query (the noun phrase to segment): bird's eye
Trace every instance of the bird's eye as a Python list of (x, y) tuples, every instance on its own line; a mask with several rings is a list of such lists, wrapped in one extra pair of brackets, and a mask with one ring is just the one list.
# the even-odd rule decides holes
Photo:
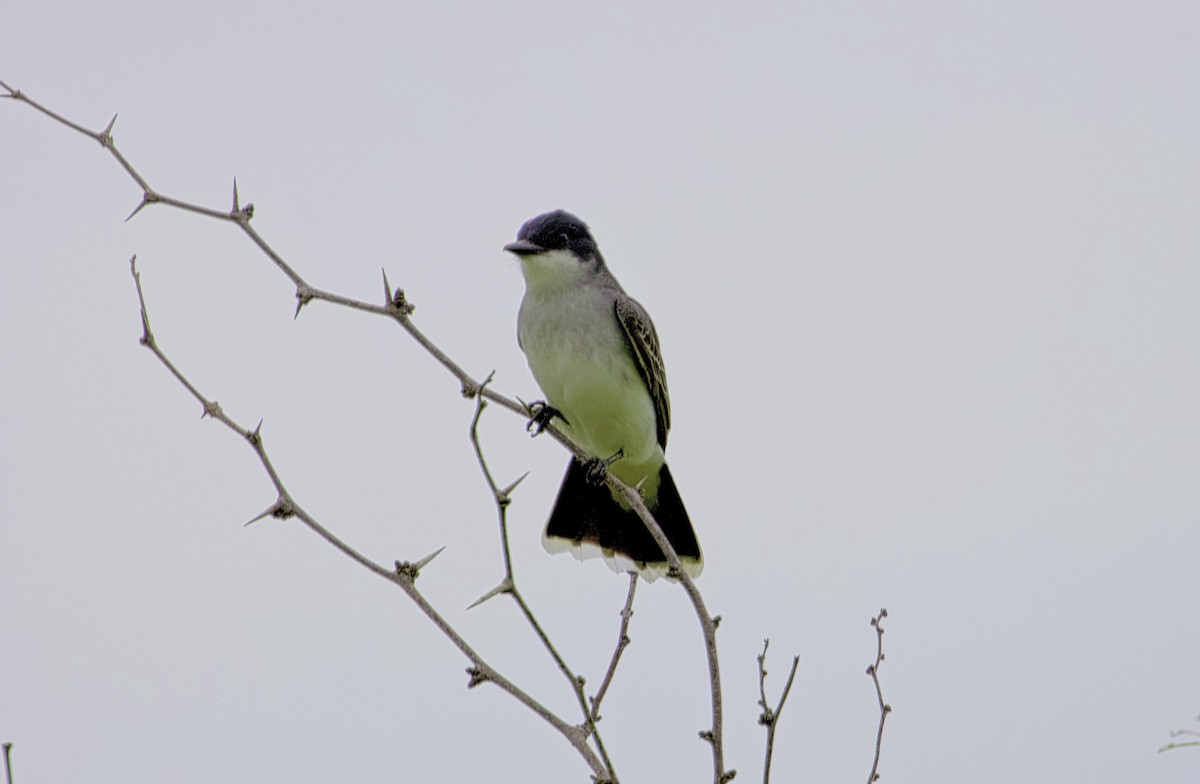
[(567, 248), (570, 244), (570, 239), (567, 233), (561, 233), (559, 236), (560, 241), (563, 248)]

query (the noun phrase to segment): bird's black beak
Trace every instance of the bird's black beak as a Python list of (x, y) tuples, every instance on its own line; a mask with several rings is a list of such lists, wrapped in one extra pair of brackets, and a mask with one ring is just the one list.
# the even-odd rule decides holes
[(504, 250), (511, 252), (519, 256), (535, 255), (545, 250), (540, 246), (527, 240), (517, 240), (504, 246)]

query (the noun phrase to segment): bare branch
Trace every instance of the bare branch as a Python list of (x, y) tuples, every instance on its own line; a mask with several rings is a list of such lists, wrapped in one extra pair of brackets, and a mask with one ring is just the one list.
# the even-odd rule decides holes
[[(584, 726), (596, 745), (597, 750), (606, 767), (609, 780), (616, 784), (617, 778), (610, 758), (596, 726), (596, 719), (588, 709), (584, 689), (585, 679), (581, 676), (576, 675), (560, 654), (517, 587), (512, 564), (507, 527), (507, 509), (511, 502), (510, 492), (524, 477), (520, 477), (506, 488), (500, 488), (495, 481), (487, 464), (478, 433), (478, 425), (487, 402), (482, 394), (477, 394), (475, 412), (470, 429), (470, 439), (482, 472), (491, 492), (497, 510), (505, 570), (505, 576), (500, 584), (474, 603), (473, 607), (501, 593), (507, 593), (513, 598), (529, 625), (570, 685), (582, 711)], [(494, 376), (494, 370), (480, 385), (477, 392), (483, 392)]]
[(639, 575), (635, 572), (629, 572), (630, 583), (625, 604), (620, 614), (622, 620), (620, 626), (617, 645), (605, 675), (595, 696), (591, 698), (591, 718), (593, 722), (598, 722), (601, 717), (599, 713), (600, 705), (610, 685), (622, 654), (631, 641), (628, 635), (628, 630), (633, 612), (632, 608)]
[[(495, 481), (487, 464), (478, 435), (478, 426), (487, 402), (482, 394), (477, 394), (475, 411), (469, 431), (470, 439), (479, 465), (493, 497), (497, 510), (501, 539), (501, 545), (506, 581), (511, 583), (513, 573), (507, 527), (506, 514), (507, 508), (511, 502), (510, 492), (524, 477), (519, 478), (507, 488), (501, 489)], [(492, 381), (496, 371), (492, 371), (477, 388), (481, 393)]]
[[(142, 191), (142, 199), (127, 220), (147, 206), (161, 204), (236, 224), (251, 240), (296, 286), (299, 304), (297, 310), (313, 298), (392, 318), (440, 363), (458, 379), (465, 396), (473, 397), (481, 385), (429, 339), (408, 319), (414, 307), (405, 301), (402, 289), (388, 296), (385, 306), (376, 305), (325, 291), (308, 284), (250, 224), (254, 211), (254, 205), (240, 206), (235, 182), (232, 208), (227, 211), (210, 208), (160, 193), (151, 187), (148, 182), (119, 151), (110, 132), (115, 119), (102, 131), (93, 131), (54, 112), (15, 89), (0, 81), (7, 94), (2, 96), (22, 102), (62, 124), (98, 142), (107, 149)], [(515, 401), (491, 392), (489, 398), (517, 413), (525, 415), (525, 408)], [(569, 446), (561, 433), (548, 428), (559, 441)]]
[[(235, 195), (233, 208), (227, 213), (157, 193), (116, 147), (110, 133), (112, 122), (104, 131), (96, 132), (74, 123), (36, 103), (20, 92), (1, 82), (0, 86), (9, 91), (6, 97), (24, 102), (70, 128), (101, 143), (143, 191), (142, 202), (133, 214), (148, 205), (159, 203), (235, 223), (296, 286), (297, 311), (310, 300), (318, 299), (391, 318), (458, 380), (464, 396), (473, 398), (477, 393), (523, 416), (531, 415), (528, 407), (477, 382), (414, 325), (410, 317), (414, 307), (406, 299), (403, 290), (397, 288), (383, 307), (324, 291), (310, 285), (284, 261), (250, 225), (254, 205), (239, 206)], [(716, 632), (721, 617), (710, 615), (693, 580), (684, 570), (676, 552), (647, 508), (638, 491), (609, 473), (607, 483), (628, 500), (664, 553), (670, 566), (669, 575), (681, 583), (693, 606), (702, 629), (708, 662), (712, 708), (712, 727), (700, 732), (700, 737), (712, 745), (714, 784), (724, 784), (737, 774), (724, 768), (723, 715)], [(551, 424), (542, 429), (582, 461), (592, 458)], [(268, 462), (260, 456), (269, 473), (274, 474)], [(198, 398), (196, 391), (184, 382)]]
[(867, 784), (871, 784), (879, 779), (878, 768), (880, 757), (882, 737), (886, 719), (892, 710), (891, 706), (884, 702), (880, 682), (878, 676), (878, 670), (885, 658), (882, 647), (882, 639), (884, 631), (881, 624), (882, 620), (888, 616), (886, 608), (882, 608), (877, 616), (873, 617), (870, 622), (877, 635), (877, 655), (874, 663), (867, 668), (866, 672), (872, 678), (876, 692), (880, 713), (878, 729), (876, 737), (874, 758)]
[[(10, 755), (13, 744), (10, 742), (3, 742), (3, 748), (6, 778), (6, 784), (13, 784), (13, 780)], [(0, 85), (4, 84), (1, 81)], [(8, 89), (6, 85), (3, 86)]]
[(295, 517), (337, 549), (360, 565), (400, 588), (471, 663), (469, 687), (485, 682), (492, 682), (534, 712), (560, 733), (579, 753), (599, 780), (608, 780), (608, 772), (604, 764), (587, 744), (587, 730), (567, 723), (490, 666), (428, 601), (415, 585), (420, 569), (428, 564), (441, 550), (414, 562), (398, 562), (395, 569), (390, 570), (372, 561), (341, 540), (302, 508), (289, 493), (268, 457), (261, 434), (261, 423), (252, 431), (245, 429), (221, 411), (216, 402), (208, 399), (175, 367), (158, 345), (151, 331), (142, 287), (134, 256), (129, 262), (137, 290), (143, 325), (143, 335), (141, 341), (203, 406), (206, 413), (246, 439), (264, 467), (277, 493), (277, 502), (268, 510), (272, 516), (282, 519)]
[(699, 737), (711, 745), (713, 758), (714, 784), (724, 784), (736, 777), (736, 770), (725, 770), (723, 751), (723, 708), (716, 635), (721, 617), (710, 615), (692, 578), (686, 572), (674, 548), (646, 506), (639, 491), (625, 484), (609, 471), (606, 482), (621, 494), (637, 514), (667, 558), (670, 567), (668, 577), (679, 581), (687, 594), (701, 625), (709, 667), (712, 720), (712, 728), (700, 731)]
[(760, 697), (759, 704), (762, 709), (758, 722), (767, 728), (767, 738), (763, 774), (763, 784), (768, 784), (773, 754), (773, 748), (775, 732), (782, 710), (790, 692), (798, 666), (799, 656), (795, 656), (786, 682), (776, 707), (772, 709), (768, 704), (765, 692), (765, 682), (767, 674), (765, 666), (766, 656), (769, 645), (769, 639), (764, 639), (763, 651), (758, 657)]

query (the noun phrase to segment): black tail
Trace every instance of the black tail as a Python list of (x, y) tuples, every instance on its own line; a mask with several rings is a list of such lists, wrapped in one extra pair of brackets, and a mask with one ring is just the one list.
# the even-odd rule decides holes
[[(658, 567), (659, 573), (666, 567), (666, 557), (636, 513), (620, 506), (606, 486), (595, 486), (588, 481), (585, 466), (575, 460), (571, 460), (546, 527), (544, 538), (547, 547), (553, 551), (572, 549), (578, 551), (586, 544), (597, 546), (604, 555), (618, 554), (627, 557), (642, 571), (642, 567)], [(657, 498), (650, 510), (691, 576), (698, 575), (702, 567), (701, 551), (687, 513), (666, 464), (660, 470)]]

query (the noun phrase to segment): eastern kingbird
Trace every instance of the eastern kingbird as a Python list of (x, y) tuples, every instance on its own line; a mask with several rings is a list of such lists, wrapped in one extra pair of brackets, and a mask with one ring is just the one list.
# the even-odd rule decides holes
[[(521, 227), (517, 240), (503, 247), (519, 258), (527, 287), (518, 318), (518, 339), (533, 374), (546, 398), (542, 421), (557, 416), (562, 432), (624, 482), (636, 487), (692, 577), (702, 570), (702, 555), (691, 523), (663, 457), (671, 420), (663, 359), (654, 327), (645, 309), (625, 292), (608, 269), (584, 221), (560, 210), (534, 217)], [(666, 573), (667, 559), (636, 513), (582, 464), (572, 458), (545, 529), (542, 542), (551, 553), (572, 550), (578, 559), (601, 553), (615, 570), (639, 572), (649, 580)]]

